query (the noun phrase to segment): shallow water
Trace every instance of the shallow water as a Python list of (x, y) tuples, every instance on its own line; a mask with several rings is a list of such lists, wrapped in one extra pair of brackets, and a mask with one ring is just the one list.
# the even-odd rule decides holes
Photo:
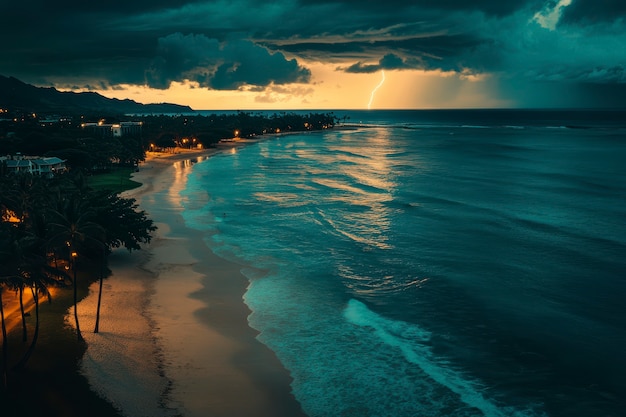
[(283, 136), (248, 146), (195, 165), (181, 194), (187, 226), (206, 232), (206, 243), (217, 255), (249, 265), (242, 271), (251, 281), (244, 299), (253, 312), (248, 322), (261, 332), (259, 339), (273, 350), (293, 376), (294, 393), (309, 416), (497, 416), (526, 415), (575, 416), (620, 415), (624, 409), (626, 360), (621, 353), (626, 340), (625, 281), (626, 217), (626, 131), (620, 114), (545, 112), (361, 112), (351, 117), (357, 129)]

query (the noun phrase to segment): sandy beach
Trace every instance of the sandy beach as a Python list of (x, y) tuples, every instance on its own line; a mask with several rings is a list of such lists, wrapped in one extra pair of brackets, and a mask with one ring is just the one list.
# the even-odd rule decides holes
[[(182, 151), (176, 154), (150, 154), (133, 178), (143, 184), (139, 188), (126, 192), (124, 196), (136, 198), (142, 210), (146, 211), (158, 227), (152, 242), (141, 250), (130, 254), (124, 249), (115, 250), (108, 263), (113, 273), (105, 281), (99, 334), (83, 332), (88, 347), (81, 363), (81, 371), (87, 378), (93, 390), (110, 402), (125, 416), (186, 416), (303, 416), (300, 406), (291, 393), (290, 376), (271, 350), (256, 339), (257, 332), (248, 326), (247, 318), (250, 313), (242, 298), (248, 283), (240, 272), (241, 266), (215, 256), (202, 240), (202, 232), (184, 227), (178, 193), (185, 187), (186, 179), (194, 163), (204, 160), (220, 150), (211, 149), (199, 151)], [(98, 287), (93, 283), (89, 296), (80, 302), (81, 328), (92, 328)]]

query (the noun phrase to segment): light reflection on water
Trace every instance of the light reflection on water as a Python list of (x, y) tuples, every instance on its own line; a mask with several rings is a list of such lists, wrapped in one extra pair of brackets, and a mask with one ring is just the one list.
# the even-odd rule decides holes
[[(490, 411), (495, 403), (506, 407), (490, 414), (542, 415), (543, 403), (554, 397), (578, 398), (560, 386), (559, 374), (577, 373), (562, 363), (562, 352), (585, 351), (573, 335), (583, 322), (571, 320), (585, 306), (594, 309), (584, 333), (590, 339), (605, 335), (591, 318), (601, 314), (621, 320), (622, 315), (610, 314), (619, 304), (608, 299), (606, 288), (615, 272), (597, 257), (599, 249), (606, 249), (607, 258), (623, 246), (623, 224), (615, 221), (624, 216), (594, 215), (623, 210), (623, 205), (603, 204), (591, 209), (576, 193), (586, 188), (569, 176), (559, 178), (576, 191), (566, 194), (555, 189), (555, 179), (541, 171), (546, 157), (563, 157), (560, 137), (548, 132), (538, 140), (536, 133), (519, 130), (460, 129), (451, 137), (447, 128), (424, 133), (418, 130), (372, 128), (351, 132), (330, 132), (321, 136), (270, 142), (240, 151), (231, 161), (216, 161), (203, 179), (213, 199), (205, 209), (216, 214), (232, 211), (208, 238), (215, 252), (237, 257), (269, 274), (249, 274), (251, 283), (245, 300), (255, 312), (249, 321), (292, 372), (296, 394), (321, 416), (362, 407), (359, 415), (481, 415), (476, 408), (464, 407), (453, 393), (474, 396), (474, 381), (486, 383), (479, 394), (492, 403), (480, 407)], [(418, 365), (398, 353), (419, 351), (413, 340), (375, 339), (382, 331), (404, 329), (411, 333), (417, 327), (432, 332), (433, 338), (423, 350), (434, 359)], [(573, 226), (571, 219), (580, 219), (575, 228), (587, 229), (601, 219), (611, 226), (617, 242), (588, 240), (590, 229), (575, 233), (564, 229), (559, 220)], [(342, 320), (348, 299), (358, 299), (371, 311), (356, 309), (370, 318), (357, 328)], [(608, 204), (616, 200), (610, 189), (593, 187)], [(606, 181), (619, 191), (624, 188), (610, 179), (624, 178), (622, 164), (617, 177), (608, 175)], [(604, 171), (605, 155), (585, 163)], [(602, 370), (592, 369), (595, 375), (619, 373), (604, 365)], [(592, 278), (595, 284), (579, 292), (575, 285), (586, 283)], [(615, 279), (612, 294), (622, 293), (620, 281)], [(613, 259), (614, 271), (623, 270), (623, 262)], [(572, 140), (586, 132), (575, 131), (566, 140)], [(545, 142), (544, 149), (529, 146), (538, 141)], [(540, 215), (540, 219), (526, 219), (528, 213)], [(584, 149), (589, 144), (584, 139), (577, 145)], [(617, 351), (608, 345), (597, 350)], [(571, 253), (564, 245), (579, 249)]]
[[(180, 207), (181, 203), (181, 193), (186, 188), (189, 175), (192, 171), (194, 164), (207, 160), (209, 156), (199, 156), (194, 158), (186, 159), (175, 162), (172, 165), (174, 169), (173, 172), (174, 179), (171, 185), (168, 189), (168, 196), (171, 203), (176, 207)], [(191, 201), (189, 198), (186, 198), (187, 203)], [(198, 195), (194, 197), (197, 199)]]

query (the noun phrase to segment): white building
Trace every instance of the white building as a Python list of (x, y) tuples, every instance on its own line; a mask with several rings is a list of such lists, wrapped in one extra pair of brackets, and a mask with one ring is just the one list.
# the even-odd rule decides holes
[(122, 122), (113, 124), (109, 124), (101, 122), (95, 123), (81, 123), (81, 128), (92, 131), (101, 137), (119, 137), (131, 135), (137, 135), (141, 134), (143, 122)]
[(57, 157), (49, 157), (27, 156), (18, 155), (14, 156), (8, 156), (0, 157), (0, 164), (5, 164), (8, 173), (17, 172), (25, 172), (51, 177), (66, 170), (65, 161)]

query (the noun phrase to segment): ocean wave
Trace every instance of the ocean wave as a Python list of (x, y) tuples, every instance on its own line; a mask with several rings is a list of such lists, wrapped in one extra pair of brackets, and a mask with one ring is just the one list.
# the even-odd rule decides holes
[(255, 198), (260, 201), (270, 202), (275, 204), (281, 207), (298, 207), (307, 205), (310, 202), (305, 199), (303, 199), (301, 194), (296, 193), (278, 192), (258, 192), (254, 194)]
[[(337, 222), (332, 219), (331, 216), (327, 216), (323, 211), (319, 210), (318, 211), (319, 218), (322, 219), (326, 226), (330, 226), (330, 230), (337, 236), (341, 236), (347, 238), (352, 241), (370, 247), (386, 250), (392, 249), (394, 247), (387, 242), (388, 238), (380, 233), (378, 228), (367, 227), (361, 234), (357, 233), (352, 226), (353, 231), (343, 227)], [(351, 225), (354, 226), (353, 222)]]
[(414, 324), (386, 319), (370, 310), (362, 303), (352, 298), (344, 311), (344, 316), (348, 322), (358, 326), (371, 329), (379, 340), (390, 348), (400, 351), (407, 361), (419, 367), (434, 382), (443, 386), (458, 395), (461, 400), (470, 407), (480, 410), (484, 416), (490, 417), (533, 416), (547, 416), (544, 412), (538, 410), (536, 406), (523, 410), (497, 404), (495, 400), (490, 399), (484, 394), (487, 388), (477, 381), (473, 380), (459, 371), (455, 370), (447, 360), (435, 356), (430, 346), (431, 333)]

